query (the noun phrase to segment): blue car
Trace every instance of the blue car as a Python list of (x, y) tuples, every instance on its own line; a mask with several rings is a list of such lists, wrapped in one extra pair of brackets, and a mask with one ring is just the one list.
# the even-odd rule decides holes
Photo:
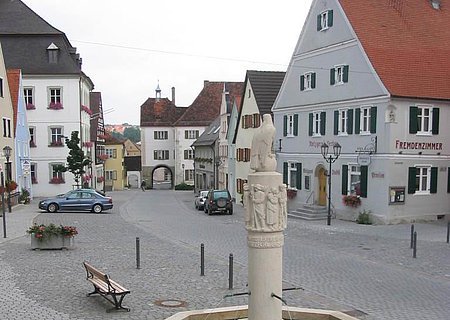
[(96, 213), (100, 213), (104, 210), (108, 210), (113, 208), (112, 198), (103, 195), (92, 189), (78, 189), (67, 192), (66, 194), (61, 194), (54, 197), (41, 200), (38, 205), (39, 209), (49, 211), (47, 212), (53, 213), (59, 211), (90, 211)]

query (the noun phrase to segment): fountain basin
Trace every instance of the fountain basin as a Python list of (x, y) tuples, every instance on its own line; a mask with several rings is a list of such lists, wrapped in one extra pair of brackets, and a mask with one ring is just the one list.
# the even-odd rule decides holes
[[(212, 309), (197, 310), (178, 313), (166, 319), (167, 320), (203, 320), (206, 318), (209, 320), (228, 320), (247, 319), (248, 310), (248, 306), (237, 306), (233, 307), (227, 307)], [(283, 319), (302, 320), (359, 320), (356, 318), (348, 315), (341, 312), (328, 310), (314, 309), (290, 307), (283, 307), (282, 314)]]

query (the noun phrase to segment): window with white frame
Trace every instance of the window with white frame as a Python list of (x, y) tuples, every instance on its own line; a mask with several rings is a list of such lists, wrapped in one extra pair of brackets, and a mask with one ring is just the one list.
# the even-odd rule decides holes
[(287, 136), (291, 137), (294, 136), (294, 114), (291, 114), (287, 115)]
[(184, 149), (184, 159), (189, 160), (194, 159), (194, 150), (190, 149), (186, 149), (185, 151)]
[(154, 150), (154, 160), (168, 160), (169, 158), (169, 150)]
[(361, 195), (361, 169), (359, 165), (355, 164), (349, 164), (348, 167), (349, 174), (348, 175), (348, 187), (347, 194), (352, 195)]
[(321, 112), (313, 112), (313, 136), (320, 136), (321, 134)]
[(60, 88), (49, 88), (49, 102), (52, 103), (61, 103), (62, 101), (62, 89)]
[(168, 131), (154, 131), (154, 139), (157, 140), (167, 140), (168, 138)]
[(108, 157), (109, 158), (117, 158), (117, 150), (114, 148), (105, 148), (105, 153)]
[(62, 130), (64, 130), (60, 127), (54, 127), (50, 128), (50, 144), (53, 145), (62, 145), (63, 143), (63, 134)]
[(360, 133), (365, 134), (371, 133), (370, 132), (370, 121), (371, 111), (371, 107), (361, 107), (360, 118)]
[(24, 88), (24, 93), (25, 105), (29, 105), (32, 106), (34, 105), (33, 88)]
[(431, 166), (416, 166), (416, 194), (424, 193), (426, 194), (430, 193), (431, 170)]
[(61, 166), (65, 166), (64, 165), (63, 163), (54, 163), (50, 164), (50, 177), (51, 181), (56, 182), (62, 182), (64, 179), (63, 172), (62, 172), (57, 169)]
[(316, 86), (316, 74), (313, 72), (309, 72), (304, 74), (300, 76), (300, 90), (302, 91), (307, 90), (311, 90), (315, 88)]
[(194, 179), (194, 170), (192, 169), (186, 169), (184, 172), (186, 182), (187, 181), (193, 181)]
[(318, 31), (322, 31), (327, 29), (330, 28), (333, 24), (333, 10), (328, 10), (321, 12), (317, 17), (317, 29)]
[(11, 119), (7, 118), (3, 118), (3, 137), (11, 137)]
[(199, 136), (199, 130), (185, 130), (185, 139), (197, 139)]
[(337, 65), (330, 69), (330, 84), (333, 85), (338, 85), (343, 84), (348, 82), (349, 69), (349, 65)]
[(339, 112), (338, 129), (338, 134), (341, 135), (346, 135), (348, 134), (347, 130), (348, 124), (347, 126), (348, 120), (348, 109), (339, 109), (338, 112)]
[(298, 188), (297, 183), (297, 163), (295, 162), (289, 162), (289, 166), (288, 181), (288, 186), (291, 188), (296, 189)]
[(33, 184), (37, 184), (38, 180), (37, 182), (37, 164), (35, 163), (31, 163), (30, 165), (30, 169), (31, 183)]
[(417, 126), (418, 124), (417, 130), (418, 128), (417, 133), (420, 134), (431, 134), (432, 126), (432, 112), (433, 108), (431, 107), (423, 106), (419, 106), (417, 109)]
[(115, 170), (106, 170), (105, 173), (105, 178), (107, 181), (116, 180), (117, 180), (117, 171)]

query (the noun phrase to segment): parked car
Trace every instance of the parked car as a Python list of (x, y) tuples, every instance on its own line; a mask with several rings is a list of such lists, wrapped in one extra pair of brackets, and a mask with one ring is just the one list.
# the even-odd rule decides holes
[(53, 213), (59, 211), (91, 211), (95, 213), (100, 213), (104, 210), (108, 210), (113, 208), (112, 198), (103, 195), (92, 189), (75, 189), (63, 194), (58, 195), (54, 197), (41, 200), (38, 205), (39, 209), (49, 211), (47, 212)]
[(233, 208), (232, 199), (230, 194), (228, 190), (210, 190), (207, 197), (206, 201), (204, 205), (204, 212), (210, 215), (217, 212), (225, 212), (229, 214), (229, 215), (233, 214)]
[(203, 210), (204, 208), (204, 204), (205, 202), (209, 191), (207, 190), (202, 190), (204, 191), (200, 191), (198, 197), (197, 195), (194, 202), (196, 210)]

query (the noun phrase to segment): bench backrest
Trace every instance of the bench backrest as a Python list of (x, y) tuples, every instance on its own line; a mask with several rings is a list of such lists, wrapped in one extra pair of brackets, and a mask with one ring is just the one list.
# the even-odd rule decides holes
[(99, 270), (95, 268), (86, 262), (82, 262), (85, 267), (87, 272), (87, 276), (88, 278), (92, 278), (94, 277), (99, 279), (103, 281), (109, 285), (109, 280), (107, 275)]

